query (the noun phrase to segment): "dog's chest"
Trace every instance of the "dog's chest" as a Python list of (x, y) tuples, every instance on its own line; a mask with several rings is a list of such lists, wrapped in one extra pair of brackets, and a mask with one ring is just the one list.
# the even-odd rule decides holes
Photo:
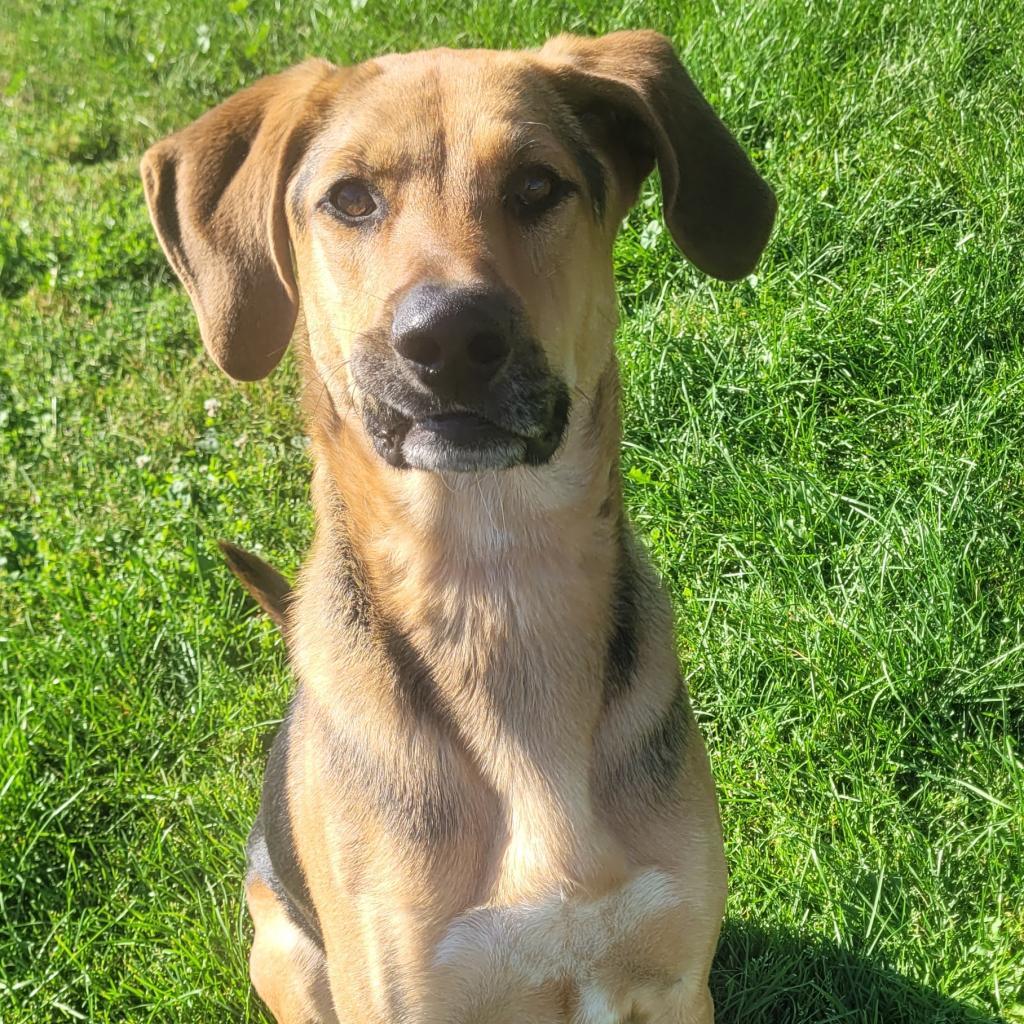
[(452, 921), (437, 946), (431, 971), (429, 1009), (424, 1022), (514, 1024), (624, 1024), (637, 1020), (676, 1020), (673, 1012), (690, 994), (679, 967), (683, 898), (667, 873), (652, 869), (640, 872), (600, 897), (587, 899), (558, 893), (530, 904), (476, 907)]
[[(593, 737), (601, 714), (604, 622), (584, 621), (593, 594), (578, 594), (548, 566), (531, 571), (455, 579), (448, 587), (435, 585), (428, 627), (423, 630), (420, 649), (427, 654), (437, 689), (456, 736), (499, 801), (507, 833), (496, 889), (506, 903), (519, 903), (562, 879), (584, 881), (603, 872), (618, 856), (617, 846), (595, 819), (591, 787)], [(425, 609), (418, 620), (429, 618)]]

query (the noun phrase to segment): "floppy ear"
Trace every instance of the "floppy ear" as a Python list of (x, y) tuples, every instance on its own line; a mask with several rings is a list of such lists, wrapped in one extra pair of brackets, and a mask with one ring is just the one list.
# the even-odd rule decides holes
[(598, 122), (605, 146), (611, 151), (631, 202), (656, 160), (661, 176), (665, 220), (677, 245), (696, 266), (715, 277), (729, 280), (743, 277), (753, 269), (770, 235), (776, 209), (775, 196), (694, 84), (665, 37), (650, 31), (622, 31), (594, 39), (564, 35), (551, 39), (538, 53), (551, 66), (558, 83), (587, 124)]
[(191, 125), (152, 146), (142, 158), (141, 171), (150, 215), (166, 257), (191, 296), (206, 349), (220, 368), (238, 381), (263, 378), (277, 365), (291, 337), (297, 314), (297, 293), (284, 208), (284, 190), (307, 141), (313, 120), (327, 97), (330, 80), (339, 70), (325, 61), (309, 61), (280, 74), (264, 78), (205, 114)]

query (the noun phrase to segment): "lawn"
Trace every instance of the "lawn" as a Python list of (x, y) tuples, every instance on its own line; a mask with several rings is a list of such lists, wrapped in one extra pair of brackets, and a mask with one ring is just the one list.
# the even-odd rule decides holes
[(779, 193), (780, 222), (757, 275), (737, 285), (712, 284), (675, 254), (650, 187), (617, 244), (628, 502), (633, 520), (675, 595), (680, 652), (710, 747), (721, 797), (731, 878), (729, 913), (713, 981), (721, 1023), (1024, 1021), (1024, 55), (1016, 0), (936, 0), (930, 6), (872, 0), (573, 0), (343, 0), (134, 0), (6, 0), (0, 19), (0, 723), (0, 1021), (265, 1021), (245, 977), (249, 927), (242, 903), (243, 840), (254, 812), (267, 741), (291, 688), (278, 635), (246, 603), (215, 550), (220, 536), (256, 549), (291, 574), (310, 540), (309, 467), (290, 360), (264, 384), (234, 386), (204, 358), (188, 302), (164, 263), (146, 217), (136, 165), (144, 147), (259, 75), (315, 53), (342, 62), (425, 45), (533, 46), (555, 31), (650, 26), (672, 35), (693, 74)]

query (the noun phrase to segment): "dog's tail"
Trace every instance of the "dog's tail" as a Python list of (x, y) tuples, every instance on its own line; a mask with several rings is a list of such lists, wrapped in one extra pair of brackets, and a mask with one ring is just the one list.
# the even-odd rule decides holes
[(292, 588), (283, 575), (259, 557), (228, 541), (220, 540), (218, 544), (231, 570), (252, 597), (283, 632), (287, 627), (287, 608), (291, 600)]

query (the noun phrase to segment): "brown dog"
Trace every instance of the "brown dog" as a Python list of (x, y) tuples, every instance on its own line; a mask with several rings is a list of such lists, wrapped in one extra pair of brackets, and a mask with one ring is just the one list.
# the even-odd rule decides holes
[(612, 246), (619, 223), (657, 162), (669, 231), (687, 257), (715, 277), (736, 278), (751, 271), (772, 229), (775, 198), (693, 84), (664, 37), (629, 31), (597, 39), (558, 36), (536, 52), (435, 51), (379, 58), (348, 69), (315, 60), (255, 84), (148, 151), (141, 166), (151, 215), (168, 258), (191, 294), (207, 350), (232, 378), (260, 379), (277, 364), (294, 332), (302, 348), (315, 467), (316, 538), (293, 601), (275, 571), (235, 548), (228, 553), (249, 586), (284, 625), (299, 689), (270, 756), (259, 818), (250, 837), (247, 893), (256, 931), (250, 966), (254, 985), (280, 1022), (706, 1024), (714, 1018), (707, 980), (725, 901), (725, 863), (713, 783), (676, 660), (669, 606), (622, 514)]

